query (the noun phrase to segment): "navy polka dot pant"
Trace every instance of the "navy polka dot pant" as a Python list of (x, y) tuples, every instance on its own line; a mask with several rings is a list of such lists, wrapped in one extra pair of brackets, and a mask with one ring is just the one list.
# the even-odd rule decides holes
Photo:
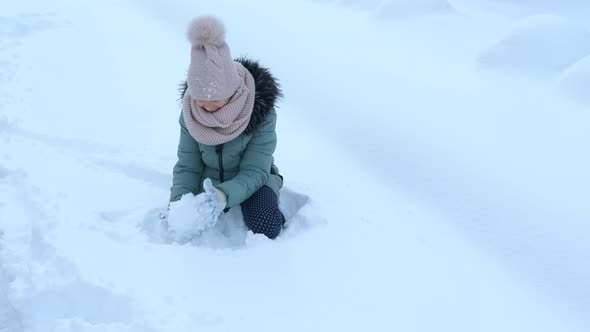
[(241, 207), (245, 223), (248, 229), (255, 233), (261, 233), (271, 239), (275, 239), (279, 234), (285, 222), (285, 219), (278, 207), (278, 197), (269, 187), (264, 186), (242, 203)]

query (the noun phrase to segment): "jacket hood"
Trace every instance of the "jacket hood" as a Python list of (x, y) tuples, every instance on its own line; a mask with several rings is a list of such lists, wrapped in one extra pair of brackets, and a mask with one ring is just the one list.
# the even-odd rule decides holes
[[(244, 57), (240, 57), (234, 61), (241, 63), (250, 73), (253, 77), (255, 82), (255, 98), (253, 111), (247, 127), (243, 132), (247, 135), (251, 135), (260, 126), (275, 107), (277, 101), (284, 97), (277, 79), (271, 73), (269, 69), (260, 65), (258, 61), (252, 60)], [(180, 86), (179, 90), (181, 94), (180, 101), (184, 96), (188, 87), (185, 80)]]

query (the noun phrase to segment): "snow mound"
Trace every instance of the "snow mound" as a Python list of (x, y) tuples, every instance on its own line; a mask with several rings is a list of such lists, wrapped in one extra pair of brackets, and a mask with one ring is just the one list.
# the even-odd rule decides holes
[[(180, 200), (171, 203), (171, 207), (167, 220), (165, 220), (166, 206), (152, 209), (141, 218), (134, 215), (130, 216), (131, 219), (141, 219), (139, 226), (146, 234), (153, 243), (168, 244), (175, 242), (179, 244), (188, 244), (213, 249), (222, 249), (226, 248), (237, 249), (245, 247), (250, 238), (257, 238), (261, 237), (248, 231), (244, 223), (240, 207), (230, 209), (228, 213), (223, 213), (214, 225), (202, 225), (197, 223), (194, 215), (198, 209), (195, 205), (195, 195), (191, 193), (182, 196)], [(309, 203), (309, 196), (292, 190), (287, 187), (283, 187), (280, 194), (279, 207), (287, 222), (283, 231), (279, 237), (290, 236), (309, 227), (308, 217), (302, 215), (301, 210)]]
[(573, 23), (564, 18), (553, 15), (534, 15), (521, 20), (512, 30), (497, 43), (480, 53), (478, 61), (483, 67), (505, 70), (522, 74), (556, 74), (569, 65), (590, 53), (590, 32), (584, 28)]
[[(2, 263), (0, 257), (0, 332), (18, 332), (23, 331), (22, 323), (19, 315), (9, 300), (7, 293), (8, 289), (8, 281), (4, 274), (3, 270), (1, 269)], [(0, 234), (1, 237), (1, 231)]]
[(581, 100), (588, 102), (590, 102), (590, 95), (589, 91), (590, 83), (590, 54), (570, 66), (565, 70), (563, 72), (558, 79), (558, 83), (561, 88), (568, 93)]
[(357, 8), (370, 9), (374, 9), (380, 5), (381, 1), (382, 0), (339, 0), (338, 4)]
[(549, 10), (557, 8), (587, 8), (589, 3), (585, 0), (562, 0), (558, 1), (552, 0), (521, 0), (517, 1), (511, 0), (492, 0), (489, 2), (493, 2), (503, 4), (515, 5), (527, 8), (531, 10)]
[[(336, 3), (338, 4), (347, 7), (357, 8), (367, 10), (376, 10), (379, 17), (386, 19), (391, 18), (396, 19), (400, 19), (425, 15), (450, 12), (454, 9), (448, 0), (341, 0)], [(315, 0), (319, 2), (326, 2), (326, 0)]]
[(419, 16), (433, 14), (445, 14), (453, 12), (453, 6), (446, 0), (391, 0), (389, 1), (383, 1), (378, 8), (378, 15), (383, 18), (391, 18), (395, 19)]

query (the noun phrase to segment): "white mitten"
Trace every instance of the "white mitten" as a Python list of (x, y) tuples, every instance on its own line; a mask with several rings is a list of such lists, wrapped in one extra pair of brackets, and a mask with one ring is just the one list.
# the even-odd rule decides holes
[(221, 200), (217, 190), (212, 184), (211, 180), (208, 178), (204, 180), (203, 187), (205, 191), (195, 196), (196, 218), (196, 228), (202, 230), (209, 228), (215, 225), (224, 209), (226, 203)]
[(204, 194), (205, 194), (211, 198), (211, 200), (215, 200), (217, 204), (222, 212), (225, 208), (227, 204), (227, 200), (226, 196), (224, 192), (218, 189), (213, 186), (211, 180), (208, 178), (206, 178), (203, 183), (203, 187), (205, 191)]

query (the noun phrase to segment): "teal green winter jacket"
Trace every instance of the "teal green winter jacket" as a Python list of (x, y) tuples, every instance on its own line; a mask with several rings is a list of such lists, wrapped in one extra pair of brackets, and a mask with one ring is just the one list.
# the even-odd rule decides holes
[[(244, 132), (234, 139), (224, 144), (216, 145), (207, 145), (199, 143), (191, 136), (186, 127), (182, 114), (180, 118), (180, 137), (177, 154), (178, 160), (173, 169), (173, 184), (171, 188), (170, 201), (176, 201), (183, 195), (190, 192), (196, 194), (203, 192), (202, 182), (206, 178), (210, 178), (215, 186), (226, 194), (228, 208), (239, 205), (262, 187), (267, 186), (278, 195), (283, 183), (282, 177), (274, 163), (273, 154), (277, 144), (275, 103), (282, 95), (278, 82), (266, 68), (260, 66), (257, 62), (241, 58), (236, 60), (242, 63), (254, 78), (256, 87), (254, 107), (250, 121)], [(186, 82), (181, 90), (183, 96), (186, 91)]]

